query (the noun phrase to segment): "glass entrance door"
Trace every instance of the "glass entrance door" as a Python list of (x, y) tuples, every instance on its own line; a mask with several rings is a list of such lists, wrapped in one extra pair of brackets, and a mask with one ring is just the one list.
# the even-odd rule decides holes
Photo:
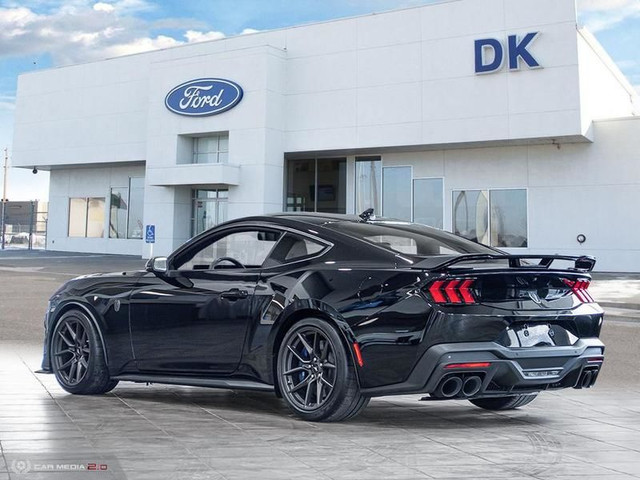
[(191, 235), (195, 236), (227, 220), (227, 213), (228, 191), (223, 189), (205, 190), (200, 189), (193, 190), (192, 205), (192, 224)]

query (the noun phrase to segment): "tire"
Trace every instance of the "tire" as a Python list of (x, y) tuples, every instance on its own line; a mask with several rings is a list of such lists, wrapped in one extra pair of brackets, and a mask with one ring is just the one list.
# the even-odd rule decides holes
[(506, 397), (486, 398), (470, 399), (469, 401), (473, 404), (483, 409), (496, 411), (503, 410), (512, 410), (526, 405), (532, 402), (536, 398), (538, 394), (530, 394), (511, 396)]
[(308, 318), (295, 323), (285, 335), (278, 350), (276, 376), (282, 397), (290, 409), (301, 418), (308, 421), (337, 422), (357, 416), (367, 405), (370, 399), (361, 395), (354, 364), (351, 355), (346, 349), (339, 332), (326, 321), (315, 318)]
[(51, 338), (51, 359), (53, 371), (60, 386), (69, 393), (81, 395), (101, 394), (110, 392), (119, 382), (110, 378), (108, 369), (105, 360), (103, 345), (93, 324), (84, 312), (77, 310), (71, 310), (64, 313), (57, 323)]

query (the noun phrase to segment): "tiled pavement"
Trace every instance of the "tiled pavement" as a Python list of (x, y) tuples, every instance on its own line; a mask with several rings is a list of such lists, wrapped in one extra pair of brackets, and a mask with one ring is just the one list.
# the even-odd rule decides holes
[[(39, 361), (38, 347), (4, 343), (0, 345), (0, 479), (48, 480), (86, 478), (172, 479), (284, 479), (288, 478), (337, 479), (405, 479), (424, 478), (515, 479), (640, 479), (640, 386), (614, 388), (606, 384), (587, 391), (566, 390), (560, 393), (546, 393), (521, 410), (504, 413), (486, 412), (464, 401), (418, 402), (419, 395), (374, 399), (362, 415), (352, 421), (338, 424), (308, 424), (292, 416), (273, 395), (193, 388), (121, 384), (108, 396), (71, 396), (60, 389), (53, 376), (32, 374)], [(91, 463), (108, 466), (106, 471), (71, 471)], [(68, 471), (36, 471), (65, 465)]]
[[(560, 393), (546, 393), (521, 410), (504, 413), (486, 412), (466, 402), (417, 402), (419, 396), (389, 397), (373, 400), (360, 417), (342, 424), (310, 424), (298, 420), (272, 395), (192, 388), (121, 384), (110, 394), (99, 397), (71, 396), (61, 390), (52, 376), (32, 374), (39, 366), (42, 316), (48, 296), (65, 280), (81, 273), (142, 267), (142, 260), (128, 257), (57, 254), (50, 252), (21, 254), (0, 251), (0, 480), (115, 478), (142, 479), (279, 479), (296, 478), (325, 479), (465, 478), (472, 479), (603, 479), (640, 478), (640, 369), (636, 366), (640, 353), (640, 277), (601, 275), (594, 279), (592, 295), (609, 308), (626, 306), (608, 317), (602, 332), (608, 355), (597, 386), (589, 391), (566, 390)], [(107, 471), (70, 471), (91, 464), (106, 465)], [(67, 471), (36, 471), (65, 466)]]

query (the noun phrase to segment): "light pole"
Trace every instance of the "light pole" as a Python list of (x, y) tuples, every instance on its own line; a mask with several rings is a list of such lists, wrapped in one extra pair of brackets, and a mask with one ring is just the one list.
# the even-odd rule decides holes
[(5, 241), (6, 219), (6, 205), (7, 201), (6, 194), (7, 187), (8, 165), (8, 149), (9, 148), (5, 147), (4, 152), (4, 169), (3, 186), (2, 201), (1, 224), (0, 232), (1, 236), (1, 247), (4, 251), (5, 247)]

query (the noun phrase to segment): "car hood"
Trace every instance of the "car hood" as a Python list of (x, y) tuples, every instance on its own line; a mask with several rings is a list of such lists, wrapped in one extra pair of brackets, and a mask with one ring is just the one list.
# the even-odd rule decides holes
[(142, 276), (148, 275), (148, 272), (141, 270), (131, 271), (105, 273), (98, 273), (82, 275), (74, 278), (66, 282), (50, 297), (50, 301), (63, 295), (82, 296), (97, 290), (126, 288), (135, 285)]

